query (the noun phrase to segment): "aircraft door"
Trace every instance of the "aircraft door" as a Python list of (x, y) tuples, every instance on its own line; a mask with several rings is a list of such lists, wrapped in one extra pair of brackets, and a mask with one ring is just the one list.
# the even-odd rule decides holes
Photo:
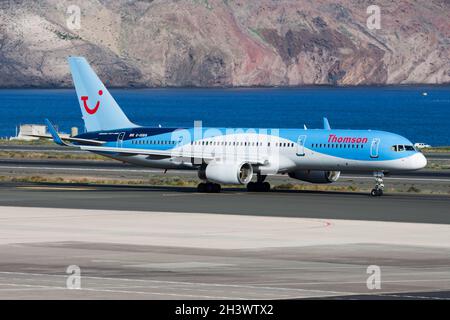
[(117, 142), (117, 146), (118, 148), (122, 148), (123, 146), (123, 141), (125, 136), (125, 132), (121, 132), (118, 136)]
[(370, 157), (373, 158), (378, 158), (379, 154), (379, 149), (380, 139), (378, 138), (373, 138), (371, 145), (370, 152)]
[(304, 156), (305, 154), (304, 147), (306, 139), (306, 135), (302, 135), (298, 137), (297, 144), (297, 151), (296, 155), (299, 156)]

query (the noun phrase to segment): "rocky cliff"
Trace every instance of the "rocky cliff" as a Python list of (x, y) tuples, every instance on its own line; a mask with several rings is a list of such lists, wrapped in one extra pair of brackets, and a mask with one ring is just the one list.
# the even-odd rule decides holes
[(374, 1), (358, 0), (327, 1), (323, 0), (103, 0), (88, 0), (78, 1), (81, 12), (79, 29), (68, 28), (67, 20), (73, 17), (66, 9), (77, 1), (53, 0), (30, 1), (0, 0), (0, 87), (36, 86), (41, 87), (64, 87), (72, 85), (66, 58), (70, 55), (83, 55), (88, 59), (106, 83), (115, 86), (276, 86), (314, 84), (331, 84), (348, 85), (373, 84), (450, 83), (450, 0), (401, 0), (397, 1), (381, 0), (375, 1), (381, 10), (381, 29), (370, 30), (365, 23), (368, 17), (366, 10)]

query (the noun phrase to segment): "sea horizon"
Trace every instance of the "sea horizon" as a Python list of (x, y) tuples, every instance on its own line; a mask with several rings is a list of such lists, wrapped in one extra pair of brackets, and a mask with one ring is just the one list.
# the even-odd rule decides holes
[[(450, 145), (448, 130), (450, 126), (450, 85), (421, 85), (345, 86), (318, 85), (295, 87), (243, 87), (211, 88), (189, 87), (116, 88), (109, 89), (113, 96), (131, 120), (141, 125), (171, 127), (192, 127), (195, 120), (202, 120), (203, 126), (214, 127), (261, 128), (303, 128), (304, 123), (309, 129), (322, 128), (322, 118), (327, 116), (333, 128), (382, 130), (400, 134), (415, 142), (423, 142), (435, 145)], [(53, 121), (63, 132), (70, 132), (71, 127), (76, 126), (83, 133), (83, 125), (75, 88), (16, 88), (10, 89), (0, 88), (0, 137), (15, 136), (16, 126), (23, 124), (43, 124), (46, 117)]]

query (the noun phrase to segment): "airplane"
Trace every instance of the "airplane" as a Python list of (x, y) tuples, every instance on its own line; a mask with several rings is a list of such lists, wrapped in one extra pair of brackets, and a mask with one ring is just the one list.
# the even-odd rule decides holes
[(168, 128), (139, 126), (131, 122), (92, 69), (84, 57), (69, 57), (68, 59), (85, 126), (86, 131), (74, 137), (61, 137), (50, 122), (46, 119), (50, 135), (38, 137), (51, 138), (59, 145), (77, 148), (136, 165), (163, 169), (198, 170), (198, 176), (202, 181), (197, 188), (199, 192), (221, 192), (221, 185), (246, 185), (248, 192), (266, 192), (270, 190), (270, 184), (265, 181), (268, 176), (286, 174), (291, 178), (312, 183), (333, 183), (339, 179), (341, 171), (360, 171), (372, 172), (375, 179), (375, 185), (370, 194), (374, 196), (382, 196), (384, 187), (383, 178), (385, 173), (422, 169), (428, 163), (423, 154), (407, 139), (394, 133), (372, 130), (343, 130), (331, 129), (327, 117), (323, 119), (324, 129), (310, 129), (305, 126), (301, 129), (272, 129), (204, 128), (196, 122), (192, 128)]

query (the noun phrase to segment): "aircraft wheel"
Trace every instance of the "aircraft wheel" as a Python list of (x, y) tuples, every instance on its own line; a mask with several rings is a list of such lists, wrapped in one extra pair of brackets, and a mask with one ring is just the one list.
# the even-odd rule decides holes
[(269, 183), (268, 182), (264, 182), (263, 184), (262, 182), (262, 188), (261, 188), (263, 192), (269, 192), (271, 187)]
[(206, 192), (210, 193), (215, 192), (216, 192), (216, 184), (214, 183), (207, 183), (206, 186)]
[(247, 191), (252, 192), (256, 191), (256, 184), (253, 182), (249, 182), (247, 185)]
[(197, 187), (197, 191), (200, 192), (206, 192), (206, 184), (204, 183), (199, 183)]
[(370, 194), (372, 195), (370, 196), (382, 196), (383, 194), (383, 190), (379, 189), (372, 189)]
[(221, 189), (221, 185), (219, 184), (214, 183), (213, 185), (212, 183), (212, 192), (215, 193), (220, 193)]

